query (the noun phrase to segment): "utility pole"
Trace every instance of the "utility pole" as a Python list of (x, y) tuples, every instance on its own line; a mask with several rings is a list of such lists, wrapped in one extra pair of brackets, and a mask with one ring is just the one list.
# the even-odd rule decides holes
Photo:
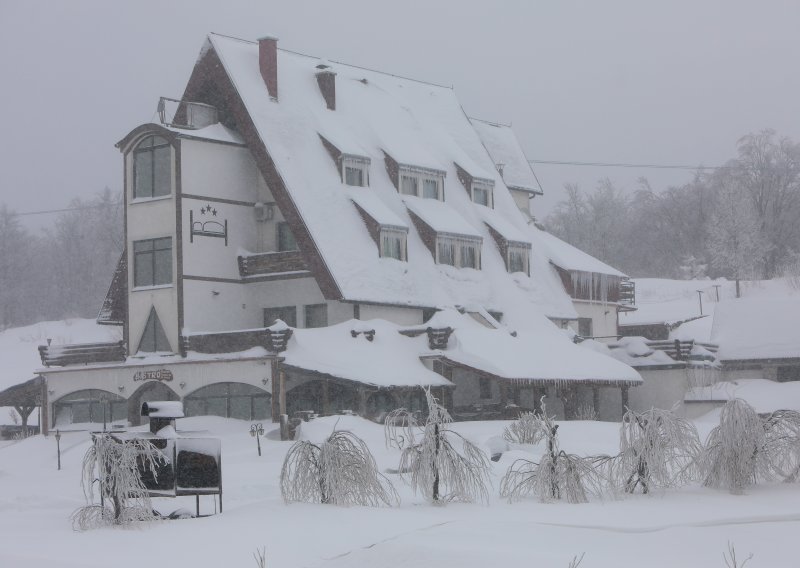
[(716, 302), (719, 303), (720, 299), (720, 291), (721, 285), (717, 284), (712, 286), (715, 288), (716, 296)]
[(703, 291), (701, 290), (697, 290), (699, 302), (700, 312), (701, 317), (703, 315), (702, 296)]

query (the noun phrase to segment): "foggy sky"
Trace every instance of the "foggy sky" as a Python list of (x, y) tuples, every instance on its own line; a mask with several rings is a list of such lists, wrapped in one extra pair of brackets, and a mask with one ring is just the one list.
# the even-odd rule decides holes
[[(669, 1), (658, 4), (636, 1), (571, 2), (427, 1), (328, 0), (322, 2), (224, 1), (69, 1), (0, 0), (0, 107), (3, 111), (0, 141), (0, 200), (19, 212), (65, 207), (73, 196), (88, 197), (106, 187), (122, 189), (121, 156), (113, 145), (137, 125), (154, 120), (158, 96), (180, 97), (206, 35), (210, 31), (252, 40), (269, 33), (278, 37), (280, 47), (454, 87), (468, 115), (512, 125), (530, 159), (644, 163), (717, 165), (734, 156), (736, 140), (742, 135), (768, 127), (800, 141), (800, 41), (797, 36), (800, 2)], [(534, 201), (536, 215), (543, 216), (561, 197), (564, 182), (576, 182), (590, 190), (602, 176), (630, 189), (638, 176), (647, 176), (655, 189), (688, 181), (692, 173), (683, 171), (571, 167), (536, 165), (546, 196)], [(54, 216), (25, 217), (29, 227), (45, 226)]]

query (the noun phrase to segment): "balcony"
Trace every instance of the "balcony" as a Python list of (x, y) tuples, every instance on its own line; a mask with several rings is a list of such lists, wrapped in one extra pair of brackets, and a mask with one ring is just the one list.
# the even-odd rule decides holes
[(308, 268), (299, 250), (293, 251), (271, 252), (241, 256), (237, 257), (240, 275), (243, 278), (266, 275), (305, 272)]
[(45, 367), (74, 365), (94, 363), (122, 362), (126, 361), (126, 344), (122, 341), (117, 342), (55, 345), (40, 345), (38, 348), (42, 363)]
[(158, 111), (160, 122), (165, 126), (193, 130), (200, 129), (219, 122), (218, 110), (213, 106), (202, 103), (179, 100), (165, 97), (160, 97), (158, 105)]
[(280, 329), (270, 328), (191, 334), (181, 337), (181, 355), (185, 357), (188, 351), (210, 354), (228, 353), (245, 351), (254, 347), (262, 347), (271, 352), (278, 353), (285, 351), (293, 332), (291, 328)]

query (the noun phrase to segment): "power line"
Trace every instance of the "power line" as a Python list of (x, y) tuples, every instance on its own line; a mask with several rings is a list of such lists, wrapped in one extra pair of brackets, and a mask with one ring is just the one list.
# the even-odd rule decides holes
[(594, 162), (572, 161), (548, 160), (527, 160), (532, 164), (558, 165), (575, 166), (604, 167), (634, 168), (657, 169), (703, 170), (713, 170), (732, 169), (736, 166), (708, 166), (696, 165), (692, 166), (688, 165), (664, 164), (644, 164), (622, 163)]
[(17, 213), (14, 213), (14, 215), (19, 216), (25, 216), (66, 212), (74, 211), (95, 209), (107, 207), (110, 205), (108, 204), (98, 204), (100, 205), (85, 206), (68, 208), (48, 210), (33, 211)]

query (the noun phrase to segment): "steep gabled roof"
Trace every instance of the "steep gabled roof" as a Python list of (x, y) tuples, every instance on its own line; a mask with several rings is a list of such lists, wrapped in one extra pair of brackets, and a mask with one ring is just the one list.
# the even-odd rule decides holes
[(627, 275), (564, 241), (545, 231), (532, 226), (531, 230), (537, 234), (537, 239), (545, 248), (546, 252), (552, 263), (561, 268), (570, 271), (590, 272), (626, 278)]
[(542, 195), (542, 190), (513, 130), (508, 126), (470, 118), (472, 123), (497, 168), (502, 163), (504, 182), (510, 188), (525, 191), (532, 194)]
[[(183, 98), (199, 101), (210, 77), (228, 82), (235, 99), (241, 100), (242, 111), (235, 115), (238, 130), (247, 142), (282, 212), (299, 236), (300, 245), (327, 298), (419, 306), (482, 305), (521, 320), (546, 314), (555, 317), (575, 317), (567, 295), (554, 288), (551, 274), (540, 282), (532, 264), (532, 277), (506, 274), (504, 261), (493, 247), (484, 246), (481, 271), (459, 269), (436, 264), (417, 231), (411, 230), (408, 237), (408, 262), (380, 258), (361, 216), (320, 137), (340, 146), (339, 151), (363, 154), (371, 160), (369, 191), (407, 227), (415, 227), (403, 201), (383, 165), (387, 154), (399, 163), (442, 171), (445, 175), (445, 202), (442, 206), (450, 209), (487, 242), (489, 234), (481, 216), (458, 180), (456, 162), (473, 176), (495, 180), (494, 209), (521, 231), (527, 226), (484, 146), (451, 89), (337, 63), (330, 64), (336, 75), (336, 110), (329, 110), (315, 80), (319, 59), (278, 49), (278, 101), (270, 100), (258, 66), (258, 44), (211, 34)], [(220, 100), (204, 102), (220, 104)]]
[(760, 298), (743, 298), (728, 300), (718, 303), (714, 312), (711, 336), (712, 341), (719, 344), (718, 358), (723, 361), (730, 360), (744, 360), (800, 358), (800, 297), (785, 297), (780, 299)]

